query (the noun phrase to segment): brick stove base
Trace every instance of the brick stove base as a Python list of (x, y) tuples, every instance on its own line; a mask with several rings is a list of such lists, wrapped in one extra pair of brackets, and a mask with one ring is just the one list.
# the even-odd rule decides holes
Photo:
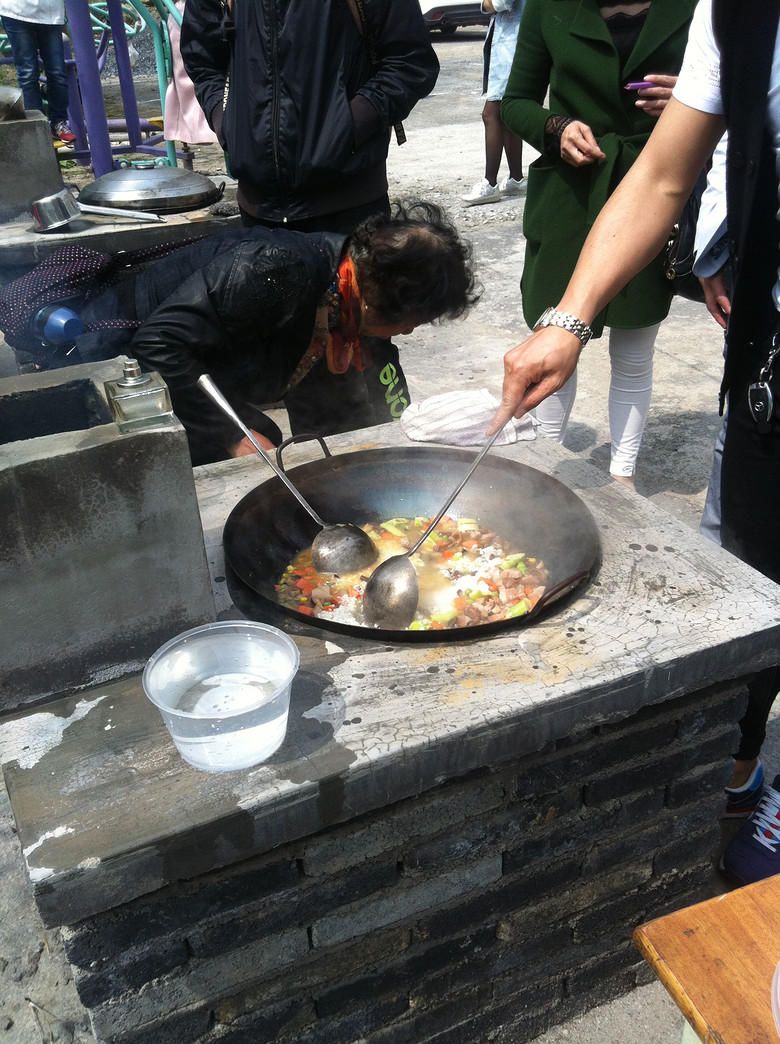
[[(623, 991), (648, 975), (630, 939), (637, 923), (706, 897), (719, 835), (718, 816), (748, 676), (777, 660), (780, 638), (776, 585), (544, 439), (495, 451), (566, 480), (594, 513), (604, 554), (597, 576), (559, 609), (527, 627), (447, 645), (397, 643), (324, 631), (271, 612), (263, 619), (290, 632), (301, 652), (285, 742), (268, 761), (252, 770), (221, 774), (201, 773), (182, 762), (136, 675), (18, 714), (2, 722), (8, 752), (3, 769), (28, 875), (44, 925), (61, 925), (79, 989), (99, 1040), (111, 1044), (413, 1044), (521, 1044), (546, 1028)], [(240, 616), (225, 581), (222, 530), (229, 511), (258, 481), (256, 461), (244, 458), (196, 470), (195, 481), (218, 616)], [(331, 451), (401, 443), (404, 434), (391, 425), (329, 439)], [(310, 447), (291, 446), (291, 465), (310, 458)]]
[(65, 929), (65, 946), (98, 1040), (118, 1044), (231, 1041), (319, 1044), (489, 1041), (523, 1044), (549, 1027), (646, 981), (645, 967), (631, 941), (632, 928), (643, 921), (708, 897), (712, 855), (719, 839), (717, 819), (743, 695), (734, 683), (648, 707), (624, 721), (589, 728), (550, 744), (543, 751), (472, 774), (254, 859), (172, 886)]

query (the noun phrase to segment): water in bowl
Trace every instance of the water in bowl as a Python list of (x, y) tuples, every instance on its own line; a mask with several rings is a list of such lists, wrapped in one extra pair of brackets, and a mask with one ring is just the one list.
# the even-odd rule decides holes
[(211, 770), (230, 770), (252, 766), (268, 757), (281, 745), (286, 731), (289, 702), (289, 691), (278, 692), (282, 679), (238, 672), (217, 675), (200, 680), (182, 693), (173, 709), (187, 712), (200, 719), (216, 719), (209, 723), (206, 735), (182, 735), (178, 724), (184, 725), (182, 719), (174, 720), (171, 730), (173, 739), (183, 757), (194, 766)]

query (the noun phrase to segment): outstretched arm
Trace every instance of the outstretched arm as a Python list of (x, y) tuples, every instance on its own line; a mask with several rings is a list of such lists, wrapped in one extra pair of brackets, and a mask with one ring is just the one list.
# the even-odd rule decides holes
[[(642, 153), (601, 212), (586, 241), (568, 287), (556, 307), (589, 324), (623, 286), (658, 254), (709, 156), (724, 130), (723, 117), (698, 111), (671, 98)], [(520, 417), (562, 386), (575, 369), (582, 346), (575, 334), (557, 327), (545, 327), (505, 354), (502, 402), (488, 430), (488, 435), (505, 425), (512, 415)]]

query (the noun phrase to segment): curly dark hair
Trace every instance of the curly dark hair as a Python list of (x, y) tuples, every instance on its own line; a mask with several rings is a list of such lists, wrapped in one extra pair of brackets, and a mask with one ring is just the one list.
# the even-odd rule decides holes
[(479, 300), (480, 294), (474, 275), (471, 244), (462, 238), (455, 227), (438, 206), (425, 200), (393, 203), (390, 214), (373, 215), (359, 224), (350, 238), (348, 248), (356, 268), (358, 281), (363, 298), (387, 324), (411, 318), (421, 323), (461, 317)]

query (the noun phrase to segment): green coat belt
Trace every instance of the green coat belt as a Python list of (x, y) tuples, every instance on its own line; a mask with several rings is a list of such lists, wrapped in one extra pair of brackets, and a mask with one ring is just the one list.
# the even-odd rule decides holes
[[(696, 0), (653, 0), (638, 41), (623, 68), (596, 0), (526, 0), (512, 69), (502, 105), (502, 118), (509, 129), (542, 153), (530, 166), (523, 229), (527, 245), (521, 285), (525, 321), (532, 327), (545, 308), (559, 303), (591, 226), (608, 197), (633, 164), (657, 121), (635, 107), (636, 93), (623, 91), (623, 83), (654, 73), (677, 74), (681, 65), (689, 26)], [(597, 335), (605, 325), (631, 329), (659, 323), (668, 313), (672, 293), (659, 256), (632, 279), (593, 323)], [(606, 159), (578, 169), (544, 153), (544, 128), (550, 114), (575, 117), (590, 126)]]

